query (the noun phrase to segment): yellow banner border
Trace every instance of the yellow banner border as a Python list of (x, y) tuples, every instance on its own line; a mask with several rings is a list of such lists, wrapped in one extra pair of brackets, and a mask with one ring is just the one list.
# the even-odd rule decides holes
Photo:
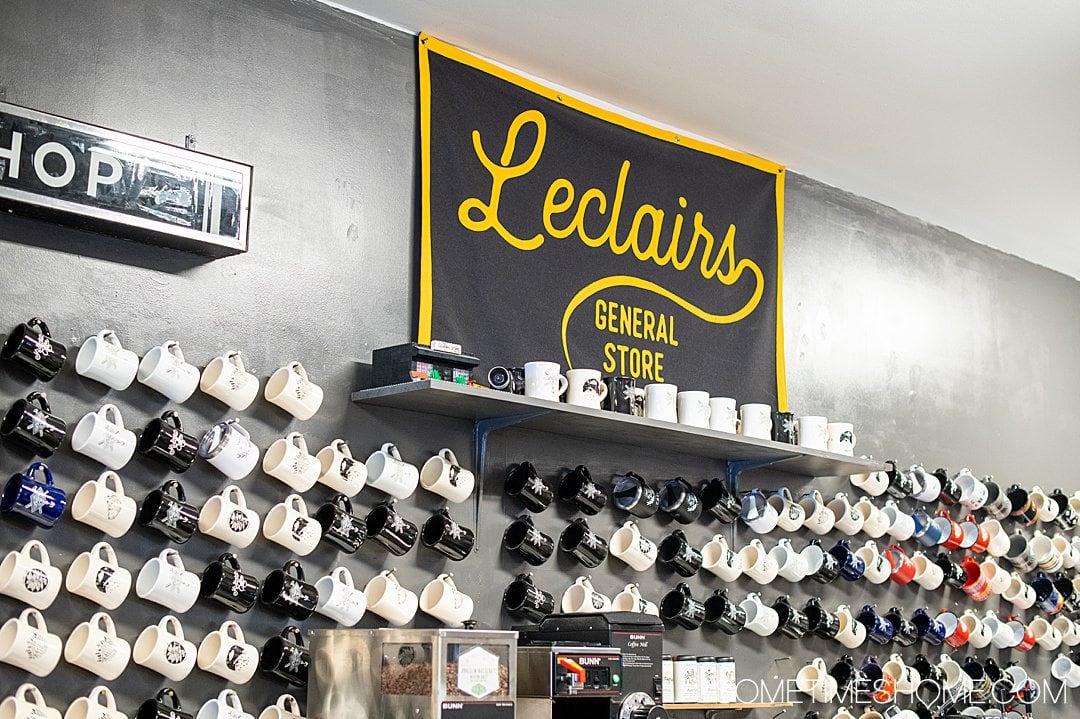
[(418, 39), (419, 59), (421, 181), (421, 235), (418, 343), (430, 344), (433, 300), (430, 205), (430, 143), (431, 135), (430, 74), (429, 53), (434, 53), (494, 76), (528, 91), (612, 124), (658, 139), (726, 159), (774, 175), (777, 217), (777, 269), (776, 378), (779, 411), (788, 410), (784, 343), (782, 289), (784, 190), (785, 166), (770, 161), (663, 129), (598, 106), (525, 77), (474, 54), (421, 32)]

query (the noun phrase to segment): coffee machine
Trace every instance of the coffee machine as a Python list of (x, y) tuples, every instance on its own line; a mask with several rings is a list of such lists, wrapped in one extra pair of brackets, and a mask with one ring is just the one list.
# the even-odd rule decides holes
[(667, 719), (668, 713), (659, 705), (663, 632), (662, 621), (650, 615), (630, 612), (611, 612), (603, 614), (553, 614), (534, 626), (514, 627), (518, 633), (518, 719)]

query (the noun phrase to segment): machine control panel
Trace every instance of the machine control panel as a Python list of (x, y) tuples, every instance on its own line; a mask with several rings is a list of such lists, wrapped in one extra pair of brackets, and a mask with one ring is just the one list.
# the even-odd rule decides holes
[(621, 655), (618, 650), (594, 648), (584, 650), (569, 648), (565, 650), (557, 649), (552, 653), (552, 697), (598, 697), (618, 695), (621, 691), (622, 677)]

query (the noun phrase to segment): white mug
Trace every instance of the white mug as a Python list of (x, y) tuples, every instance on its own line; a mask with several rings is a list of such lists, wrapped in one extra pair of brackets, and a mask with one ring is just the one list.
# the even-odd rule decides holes
[(0, 594), (6, 595), (40, 610), (47, 609), (53, 602), (58, 594), (62, 579), (61, 570), (51, 564), (47, 550), (41, 541), (32, 539), (26, 542), (20, 551), (10, 551), (0, 563)]
[(806, 517), (804, 509), (795, 499), (787, 487), (781, 487), (777, 492), (768, 497), (768, 502), (778, 514), (777, 526), (788, 532), (795, 532), (803, 526)]
[(972, 677), (964, 671), (960, 664), (947, 655), (943, 654), (938, 666), (944, 673), (944, 680), (941, 687), (951, 696), (966, 696), (971, 692), (974, 683)]
[(1080, 562), (1080, 549), (1073, 545), (1068, 537), (1058, 531), (1052, 538), (1053, 545), (1062, 558), (1062, 566), (1066, 569), (1071, 569), (1076, 567)]
[(262, 463), (263, 472), (277, 479), (298, 492), (305, 492), (315, 485), (320, 475), (320, 462), (308, 452), (306, 440), (300, 432), (289, 432), (286, 437), (275, 440), (264, 453)]
[(844, 706), (841, 706), (833, 715), (830, 719), (860, 719)]
[(984, 483), (978, 479), (965, 467), (958, 474), (955, 481), (961, 492), (960, 503), (969, 511), (975, 511), (982, 508), (988, 498), (988, 489)]
[(24, 683), (19, 686), (12, 695), (4, 698), (0, 705), (0, 719), (61, 719), (60, 713), (57, 709), (49, 707), (39, 689), (31, 683)]
[(1001, 524), (999, 520), (992, 518), (987, 518), (979, 525), (988, 532), (989, 540), (986, 552), (991, 556), (997, 558), (1005, 557), (1010, 547), (1010, 537), (1008, 533)]
[(253, 715), (244, 711), (240, 698), (234, 690), (224, 689), (214, 698), (210, 699), (201, 706), (194, 719), (254, 719)]
[(92, 688), (87, 696), (78, 697), (68, 706), (63, 719), (128, 719), (127, 715), (117, 709), (114, 695), (108, 687), (101, 685)]
[(1080, 686), (1080, 666), (1073, 662), (1071, 658), (1064, 654), (1060, 654), (1051, 664), (1051, 675), (1060, 681), (1068, 688), (1075, 688)]
[(882, 511), (889, 523), (887, 533), (894, 539), (899, 542), (905, 541), (911, 538), (914, 533), (916, 528), (914, 518), (899, 508), (893, 500), (888, 500)]
[(778, 566), (765, 549), (760, 539), (754, 538), (750, 543), (742, 548), (739, 553), (744, 566), (743, 573), (758, 583), (763, 585), (771, 583), (778, 574)]
[(260, 382), (256, 376), (246, 371), (239, 351), (231, 351), (210, 361), (202, 373), (199, 384), (201, 391), (226, 404), (235, 411), (245, 411), (257, 397)]
[(461, 627), (472, 615), (474, 607), (473, 599), (459, 590), (454, 582), (451, 574), (443, 573), (428, 583), (423, 589), (419, 598), (419, 608), (426, 613), (438, 619), (450, 627)]
[(260, 713), (258, 719), (306, 719), (302, 716), (299, 703), (295, 697), (290, 694), (282, 694), (278, 698), (275, 704), (267, 707)]
[(79, 375), (98, 381), (118, 391), (126, 390), (135, 378), (139, 365), (139, 357), (133, 352), (123, 348), (114, 330), (105, 329), (83, 342), (76, 357), (75, 368)]
[(136, 436), (132, 431), (125, 429), (121, 413), (115, 404), (105, 404), (98, 411), (88, 413), (81, 418), (71, 435), (71, 446), (73, 450), (89, 457), (114, 470), (118, 470), (125, 466), (133, 455), (137, 444)]
[(769, 556), (777, 566), (777, 574), (792, 583), (803, 581), (806, 575), (806, 564), (800, 553), (796, 552), (787, 538), (781, 538), (776, 545), (768, 552)]
[(678, 387), (672, 384), (656, 383), (650, 383), (645, 386), (645, 398), (644, 413), (647, 418), (671, 422), (678, 422), (677, 402)]
[(714, 397), (709, 399), (709, 425), (711, 429), (731, 434), (737, 434), (740, 426), (735, 399), (730, 397)]
[(1062, 643), (1063, 639), (1062, 633), (1048, 621), (1045, 617), (1038, 616), (1030, 622), (1028, 626), (1035, 638), (1036, 643), (1042, 648), (1050, 651), (1058, 649)]
[(612, 599), (611, 611), (627, 611), (659, 616), (659, 608), (655, 603), (646, 599), (641, 595), (639, 585), (635, 583), (628, 583), (623, 590)]
[(262, 529), (263, 536), (300, 556), (305, 556), (313, 551), (322, 537), (322, 530), (320, 524), (309, 516), (306, 504), (299, 494), (290, 494), (280, 503), (274, 506), (266, 516)]
[(247, 430), (241, 426), (238, 419), (233, 418), (215, 424), (205, 432), (200, 441), (198, 452), (200, 456), (231, 480), (237, 481), (247, 476), (259, 462), (260, 449), (251, 439)]
[(798, 444), (803, 447), (811, 449), (828, 450), (828, 421), (826, 417), (809, 415), (797, 418), (796, 425)]
[(912, 580), (924, 589), (932, 591), (940, 587), (944, 580), (944, 574), (942, 568), (932, 561), (921, 551), (916, 551), (911, 558), (915, 571)]
[(834, 528), (850, 536), (854, 536), (862, 530), (864, 521), (862, 513), (849, 502), (846, 493), (840, 492), (835, 495), (834, 499), (827, 504), (827, 508), (834, 514)]
[(566, 396), (566, 403), (574, 405), (588, 407), (595, 409), (601, 409), (603, 400), (608, 396), (608, 386), (603, 382), (601, 372), (594, 369), (571, 369), (566, 372), (567, 385)]
[(819, 490), (815, 489), (804, 494), (799, 503), (805, 514), (804, 526), (814, 533), (820, 535), (824, 535), (831, 531), (835, 523), (835, 517), (824, 501)]
[(830, 703), (837, 693), (837, 680), (828, 673), (824, 660), (820, 657), (816, 657), (799, 670), (795, 678), (796, 687), (799, 691), (811, 697), (816, 703)]
[(913, 493), (912, 497), (917, 501), (929, 504), (933, 504), (937, 502), (939, 498), (941, 490), (941, 483), (939, 478), (935, 475), (926, 471), (921, 465), (915, 464), (910, 467), (907, 473), (912, 482), (914, 488), (918, 482), (919, 490)]
[(764, 494), (756, 490), (745, 495), (742, 499), (742, 505), (740, 517), (745, 524), (757, 534), (768, 534), (776, 527), (779, 521), (779, 516), (775, 507), (770, 504)]
[(1058, 550), (1051, 537), (1043, 534), (1040, 530), (1036, 530), (1028, 542), (1029, 550), (1034, 557), (1041, 570), (1048, 572), (1057, 572), (1063, 567), (1064, 555)]
[(973, 610), (967, 609), (959, 618), (958, 622), (966, 628), (969, 634), (968, 645), (975, 649), (979, 649), (984, 648), (990, 644), (993, 638), (993, 632), (990, 627), (986, 626)]
[(185, 613), (195, 604), (200, 587), (199, 576), (185, 569), (182, 558), (176, 550), (166, 548), (156, 556), (148, 559), (139, 572), (136, 579), (136, 593), (139, 598), (160, 604), (177, 613)]
[(883, 674), (892, 678), (897, 693), (906, 695), (910, 695), (916, 692), (921, 681), (921, 677), (918, 671), (906, 664), (900, 655), (894, 653), (882, 667)]
[[(853, 474), (848, 477), (851, 484), (866, 494), (875, 497), (879, 496), (885, 493), (889, 485), (888, 475), (882, 471)], [(861, 459), (871, 459), (870, 457), (863, 455)]]
[(645, 571), (654, 565), (658, 552), (657, 544), (642, 534), (635, 521), (627, 521), (613, 532), (609, 540), (609, 551), (616, 557), (630, 566), (638, 572)]
[(253, 677), (259, 662), (259, 652), (255, 646), (246, 642), (242, 629), (235, 621), (224, 621), (219, 629), (209, 632), (201, 643), (197, 653), (197, 663), (200, 669), (223, 678), (232, 684), (241, 685), (247, 683)]
[(366, 460), (366, 467), (369, 486), (384, 492), (398, 499), (405, 499), (412, 495), (419, 483), (419, 471), (414, 465), (404, 462), (397, 447), (392, 443), (384, 443), (380, 449), (372, 453)]
[(714, 574), (725, 582), (733, 582), (743, 573), (743, 564), (740, 555), (729, 547), (725, 538), (721, 534), (717, 534), (701, 548), (702, 558), (702, 568)]
[(1038, 521), (1046, 523), (1051, 522), (1056, 519), (1060, 511), (1057, 503), (1048, 497), (1039, 485), (1035, 485), (1029, 493), (1029, 498), (1033, 507), (1036, 509)]
[(132, 525), (137, 515), (137, 505), (135, 500), (125, 494), (119, 475), (115, 471), (107, 470), (96, 479), (87, 481), (80, 487), (72, 501), (72, 515), (75, 520), (89, 525), (115, 538), (123, 537)]
[(200, 532), (239, 548), (244, 548), (250, 545), (259, 532), (261, 520), (257, 512), (247, 507), (246, 499), (241, 489), (235, 485), (229, 485), (218, 494), (210, 497), (204, 504), (199, 513), (198, 526)]
[(363, 591), (356, 587), (351, 573), (347, 568), (338, 566), (314, 584), (318, 593), (318, 602), (315, 611), (332, 619), (339, 624), (346, 627), (354, 626), (363, 616), (367, 608), (367, 601)]
[(1002, 597), (1011, 603), (1018, 609), (1024, 610), (1029, 608), (1034, 604), (1036, 597), (1035, 591), (1031, 586), (1026, 583), (1018, 573), (1014, 571), (1010, 575), (1010, 582), (1008, 588), (1002, 593)]
[(69, 567), (65, 583), (68, 592), (90, 600), (109, 610), (115, 610), (124, 602), (131, 588), (132, 578), (130, 571), (118, 564), (117, 557), (112, 547), (107, 542), (99, 542), (89, 550), (78, 555)]
[(871, 538), (876, 539), (885, 535), (889, 527), (889, 519), (883, 514), (882, 510), (878, 507), (867, 497), (863, 497), (858, 500), (854, 506), (863, 518), (862, 528), (862, 532)]
[(568, 390), (568, 382), (566, 377), (560, 373), (561, 368), (558, 363), (539, 361), (526, 362), (524, 366), (525, 380), (525, 396), (556, 402)]
[(1008, 572), (1000, 567), (992, 557), (983, 561), (980, 566), (983, 576), (992, 593), (996, 595), (1001, 595), (1008, 589), (1011, 578)]
[(307, 372), (300, 362), (293, 361), (273, 373), (268, 380), (264, 394), (267, 400), (288, 412), (300, 420), (308, 420), (317, 413), (324, 399), (324, 392), (322, 388), (310, 381)]
[(829, 422), (826, 427), (827, 435), (827, 447), (828, 451), (849, 456), (854, 456), (854, 449), (857, 442), (857, 438), (854, 433), (852, 424), (845, 422)]
[(1013, 632), (1006, 622), (999, 619), (993, 610), (987, 610), (981, 621), (983, 625), (990, 631), (992, 645), (999, 649), (1011, 648), (1014, 644), (1013, 637)]
[(7, 663), (40, 677), (48, 676), (58, 664), (62, 651), (62, 642), (59, 636), (49, 632), (43, 616), (38, 609), (26, 608), (18, 616), (7, 619), (0, 628), (0, 662)]
[(127, 666), (132, 650), (129, 643), (117, 635), (115, 625), (111, 617), (103, 612), (97, 612), (91, 616), (89, 620), (76, 626), (65, 644), (64, 657), (67, 662), (84, 669), (107, 681), (111, 681), (119, 677)]
[(864, 579), (872, 584), (882, 584), (889, 580), (891, 575), (891, 567), (885, 555), (881, 553), (873, 540), (869, 540), (854, 553), (864, 562), (865, 570), (863, 575)]
[(775, 632), (779, 624), (779, 615), (773, 608), (763, 603), (758, 593), (752, 592), (739, 604), (746, 616), (745, 628), (749, 629), (760, 636), (768, 636)]
[(353, 458), (350, 448), (345, 440), (340, 438), (332, 441), (330, 445), (321, 449), (316, 456), (319, 463), (319, 473), (318, 481), (335, 491), (344, 494), (350, 498), (359, 493), (367, 483), (367, 470), (364, 463)]
[(744, 436), (768, 440), (772, 438), (772, 409), (770, 405), (757, 403), (750, 403), (739, 406), (739, 433)]
[(850, 649), (855, 649), (862, 645), (866, 639), (866, 627), (856, 619), (847, 605), (840, 605), (836, 611), (839, 621), (836, 639), (842, 645)]
[(611, 610), (611, 599), (607, 596), (596, 591), (591, 582), (591, 578), (587, 576), (578, 576), (575, 580), (564, 592), (561, 599), (561, 608), (564, 613), (602, 613)]
[(148, 626), (139, 634), (132, 651), (132, 658), (136, 663), (164, 676), (172, 681), (180, 681), (187, 677), (195, 666), (197, 650), (193, 642), (185, 639), (182, 625), (179, 619), (172, 615), (166, 615), (155, 625)]
[(1080, 644), (1080, 626), (1074, 621), (1068, 617), (1058, 616), (1053, 620), (1052, 624), (1062, 636), (1062, 643), (1070, 647)]
[(709, 393), (704, 391), (686, 390), (677, 393), (677, 416), (679, 424), (704, 428), (709, 428), (711, 414)]
[(453, 451), (448, 448), (443, 448), (434, 456), (428, 459), (421, 468), (419, 478), (420, 484), (424, 489), (446, 498), (449, 502), (459, 503), (468, 498), (472, 492), (475, 484), (475, 475), (470, 471), (461, 467)]
[(419, 600), (415, 593), (401, 586), (392, 570), (384, 570), (367, 582), (364, 591), (368, 610), (386, 619), (391, 625), (401, 626), (413, 620), (419, 605)]
[(199, 384), (200, 372), (198, 368), (186, 362), (178, 342), (171, 340), (153, 348), (146, 353), (138, 367), (137, 378), (139, 382), (155, 390), (175, 403), (183, 403), (193, 394)]

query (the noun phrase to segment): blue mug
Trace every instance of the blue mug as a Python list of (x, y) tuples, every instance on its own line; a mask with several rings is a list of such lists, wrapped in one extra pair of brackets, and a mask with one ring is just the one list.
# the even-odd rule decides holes
[(1052, 615), (1057, 614), (1062, 610), (1064, 603), (1064, 599), (1062, 595), (1058, 590), (1053, 581), (1042, 572), (1039, 572), (1036, 577), (1031, 583), (1036, 595), (1035, 605), (1048, 614)]
[(839, 563), (840, 576), (849, 581), (855, 581), (862, 577), (866, 569), (864, 561), (854, 553), (847, 539), (840, 539), (828, 552), (837, 559)]
[(934, 518), (924, 511), (920, 509), (915, 512), (912, 516), (915, 522), (915, 531), (912, 536), (922, 545), (928, 547), (933, 547), (938, 545), (942, 539), (942, 530), (940, 526), (934, 522)]
[[(52, 528), (63, 514), (66, 503), (66, 493), (54, 484), (50, 469), (43, 462), (34, 462), (24, 473), (12, 475), (4, 488), (0, 501), (0, 513), (17, 515), (43, 528)], [(44, 476), (45, 482), (38, 481), (37, 476), (39, 469)]]
[(913, 614), (910, 621), (915, 625), (919, 639), (932, 646), (938, 646), (943, 643), (946, 635), (946, 629), (943, 623), (931, 615), (923, 608), (918, 608)]
[(892, 640), (894, 632), (894, 628), (891, 622), (877, 613), (873, 605), (868, 604), (863, 607), (855, 619), (866, 626), (868, 637), (873, 641), (880, 644), (887, 644)]

